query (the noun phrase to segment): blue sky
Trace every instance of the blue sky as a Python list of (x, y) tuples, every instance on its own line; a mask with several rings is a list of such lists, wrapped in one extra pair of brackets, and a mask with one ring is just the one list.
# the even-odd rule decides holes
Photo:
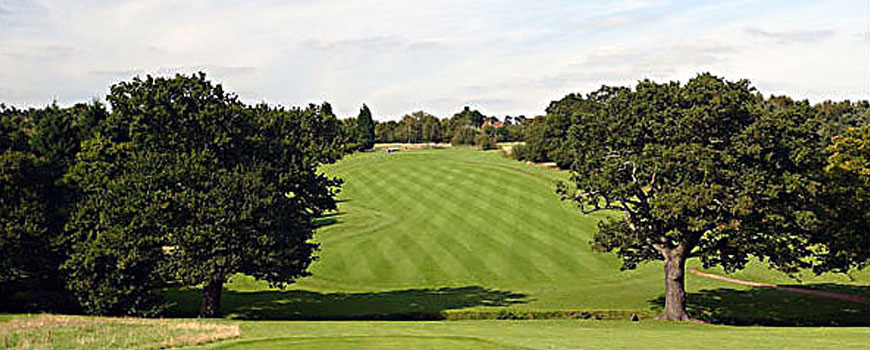
[(19, 106), (41, 106), (55, 99), (63, 105), (105, 96), (109, 85), (141, 74), (168, 75), (202, 70), (247, 101), (294, 105), (328, 100), (342, 117), (355, 114), (362, 102), (369, 104), (378, 120), (393, 119), (419, 109), (447, 117), (467, 104), (491, 115), (539, 115), (550, 101), (572, 92), (589, 92), (602, 85), (627, 85), (642, 79), (686, 81), (698, 72), (708, 71), (732, 80), (748, 78), (765, 94), (784, 94), (817, 102), (826, 99), (870, 99), (870, 0), (836, 1), (649, 1), (645, 0), (579, 1), (540, 0), (532, 1), (293, 0), (289, 1), (177, 1), (173, 0), (99, 1), (0, 0), (0, 101)]

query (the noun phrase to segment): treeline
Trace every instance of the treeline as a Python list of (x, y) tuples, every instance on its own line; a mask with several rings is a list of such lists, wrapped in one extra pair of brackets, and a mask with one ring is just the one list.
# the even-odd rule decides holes
[(586, 213), (602, 210), (620, 213), (602, 220), (591, 244), (597, 250), (614, 253), (623, 260), (623, 269), (633, 269), (644, 262), (658, 260), (664, 262), (665, 300), (663, 319), (686, 320), (685, 266), (687, 259), (698, 258), (705, 267), (720, 266), (729, 272), (742, 269), (754, 258), (788, 274), (854, 271), (870, 264), (870, 106), (867, 102), (826, 102), (815, 104), (782, 96), (765, 97), (744, 80), (731, 82), (709, 74), (701, 74), (685, 83), (641, 81), (635, 87), (604, 87), (586, 95), (572, 94), (550, 104), (545, 115), (530, 122), (523, 146), (513, 148), (515, 158), (539, 162), (554, 161), (563, 169), (571, 169), (572, 179), (559, 185), (557, 192), (565, 199), (574, 201)]
[(164, 305), (160, 291), (168, 287), (204, 287), (200, 313), (204, 316), (219, 316), (222, 285), (231, 275), (242, 272), (281, 287), (304, 275), (318, 245), (311, 242), (317, 216), (337, 206), (334, 198), (342, 181), (318, 172), (320, 165), (337, 161), (348, 150), (341, 125), (328, 104), (288, 108), (263, 104), (247, 105), (201, 75), (136, 79), (114, 85), (106, 99), (111, 109), (100, 102), (22, 110), (0, 104), (0, 256), (0, 309), (6, 312), (60, 311), (110, 315), (159, 315)]
[(345, 132), (351, 142), (351, 148), (364, 149), (369, 149), (376, 143), (450, 143), (456, 146), (476, 146), (483, 149), (494, 149), (496, 142), (505, 142), (522, 141), (529, 120), (523, 116), (516, 117), (506, 116), (501, 120), (496, 117), (484, 115), (480, 112), (466, 107), (461, 111), (448, 118), (441, 119), (428, 113), (420, 111), (403, 116), (399, 121), (391, 121), (381, 122), (373, 120), (371, 112), (365, 104), (356, 118), (348, 118), (342, 120)]

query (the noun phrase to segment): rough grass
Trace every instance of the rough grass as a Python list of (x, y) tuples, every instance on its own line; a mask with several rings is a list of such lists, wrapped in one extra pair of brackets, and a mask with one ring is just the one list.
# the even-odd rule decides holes
[(0, 349), (87, 349), (91, 350), (102, 349), (158, 349), (205, 344), (224, 339), (236, 338), (241, 335), (238, 325), (232, 324), (183, 320), (89, 317), (45, 315), (18, 316), (0, 324)]
[(328, 322), (271, 322), (267, 321), (245, 322), (241, 324), (245, 336), (237, 340), (216, 344), (207, 348), (232, 350), (255, 349), (263, 350), (274, 349), (376, 349), (380, 350), (399, 349), (546, 349), (550, 350), (571, 349), (740, 349), (832, 349), (843, 350), (867, 348), (868, 328), (791, 328), (737, 327), (691, 324), (671, 324), (652, 321), (643, 321), (639, 323), (604, 321), (539, 320), (535, 321), (466, 321), (444, 322)]
[[(224, 311), (231, 317), (259, 319), (436, 319), (445, 312), (525, 312), (614, 311), (649, 313), (658, 309), (663, 288), (661, 265), (653, 263), (634, 271), (620, 272), (616, 256), (591, 251), (589, 244), (600, 216), (583, 216), (569, 203), (560, 201), (554, 192), (556, 182), (567, 178), (566, 172), (542, 168), (506, 159), (500, 151), (483, 152), (469, 149), (453, 148), (381, 153), (356, 154), (326, 169), (328, 173), (345, 179), (339, 210), (323, 218), (316, 238), (322, 245), (320, 259), (311, 268), (312, 276), (299, 281), (290, 291), (281, 292), (244, 276), (235, 276), (224, 295)], [(750, 289), (688, 274), (689, 302), (698, 316), (713, 320), (732, 320), (745, 314), (741, 323), (757, 323), (767, 317), (785, 320), (803, 317), (807, 303), (813, 304), (814, 319), (825, 320), (854, 314), (853, 309), (870, 312), (867, 305), (847, 305), (813, 297), (799, 298), (800, 305), (786, 292), (765, 292), (762, 306), (751, 303), (755, 295), (738, 293)], [(866, 272), (861, 272), (854, 281), (843, 275), (803, 276), (805, 284), (829, 283), (856, 293), (868, 293)], [(755, 264), (733, 277), (761, 282), (794, 284), (799, 282)], [(200, 292), (194, 290), (170, 291), (178, 315), (195, 315)], [(701, 268), (697, 262), (689, 262), (690, 268)], [(717, 303), (723, 297), (729, 304)]]

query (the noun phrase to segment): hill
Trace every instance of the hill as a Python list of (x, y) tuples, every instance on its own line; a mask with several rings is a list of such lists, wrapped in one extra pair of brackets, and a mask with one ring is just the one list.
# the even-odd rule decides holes
[[(484, 152), (462, 148), (421, 150), (393, 153), (357, 153), (323, 170), (345, 180), (339, 210), (322, 219), (317, 239), (321, 244), (320, 258), (311, 269), (312, 276), (302, 279), (288, 291), (281, 292), (244, 276), (235, 276), (224, 296), (225, 310), (230, 317), (285, 319), (356, 319), (433, 318), (445, 311), (458, 317), (527, 317), (529, 312), (543, 317), (601, 313), (618, 317), (631, 313), (652, 314), (659, 307), (662, 291), (661, 264), (649, 264), (636, 270), (621, 272), (615, 255), (592, 252), (589, 243), (601, 216), (585, 216), (554, 193), (555, 184), (568, 174), (506, 159), (500, 151)], [(739, 323), (777, 323), (826, 324), (834, 318), (851, 325), (856, 304), (767, 289), (754, 289), (687, 274), (690, 310), (709, 319)], [(869, 293), (845, 276), (829, 275), (818, 277), (804, 275), (802, 281), (812, 288), (835, 289), (849, 293)], [(755, 264), (731, 277), (761, 282), (795, 284), (795, 280)], [(173, 291), (179, 314), (195, 314), (197, 290)], [(811, 310), (803, 310), (807, 302), (817, 305)], [(688, 267), (701, 268), (695, 260)]]

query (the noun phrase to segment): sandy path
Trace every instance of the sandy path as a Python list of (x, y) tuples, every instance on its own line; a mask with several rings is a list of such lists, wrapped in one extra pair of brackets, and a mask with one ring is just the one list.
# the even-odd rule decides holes
[(775, 285), (776, 284), (761, 283), (741, 280), (719, 275), (701, 272), (692, 268), (689, 272), (699, 276), (728, 282), (748, 286), (760, 288), (771, 288), (786, 291), (811, 295), (827, 298), (849, 301), (853, 302), (870, 304), (870, 298), (854, 295), (842, 293), (801, 288)]

